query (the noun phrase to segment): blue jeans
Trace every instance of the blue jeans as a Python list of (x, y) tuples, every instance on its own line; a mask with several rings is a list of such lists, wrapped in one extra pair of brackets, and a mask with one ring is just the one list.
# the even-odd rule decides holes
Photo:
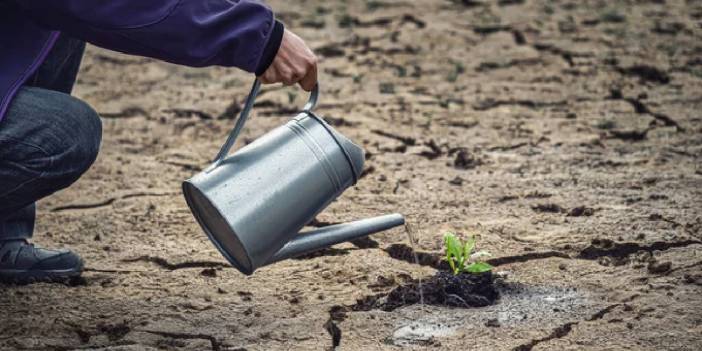
[(28, 238), (33, 235), (36, 201), (72, 184), (92, 165), (98, 153), (102, 131), (100, 118), (94, 110), (84, 102), (69, 95), (73, 87), (85, 46), (83, 42), (62, 35), (43, 64), (18, 92), (0, 123), (0, 240)]

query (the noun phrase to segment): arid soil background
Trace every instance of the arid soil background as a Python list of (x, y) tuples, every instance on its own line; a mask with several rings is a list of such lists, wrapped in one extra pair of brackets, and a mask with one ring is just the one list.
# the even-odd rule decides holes
[[(316, 218), (316, 226), (393, 212), (404, 213), (416, 238), (420, 266), (414, 263), (405, 230), (401, 228), (261, 269), (248, 278), (228, 266), (194, 221), (180, 192), (180, 183), (208, 165), (229, 131), (254, 77), (231, 68), (192, 69), (89, 47), (74, 94), (88, 101), (103, 117), (104, 137), (100, 156), (90, 171), (72, 187), (40, 202), (36, 238), (38, 245), (72, 247), (84, 257), (87, 267), (82, 279), (63, 285), (0, 286), (0, 349), (219, 350), (338, 349), (351, 350), (418, 348), (477, 350), (701, 350), (702, 344), (702, 3), (696, 1), (463, 1), (270, 1), (282, 22), (308, 41), (321, 58), (319, 114), (368, 150), (364, 178)], [(445, 231), (478, 236), (480, 248), (490, 251), (501, 282), (501, 299), (495, 306), (467, 309), (412, 305), (388, 312), (363, 306), (397, 287), (436, 273)], [(266, 85), (241, 139), (247, 142), (285, 122), (301, 108), (307, 96), (300, 89)]]

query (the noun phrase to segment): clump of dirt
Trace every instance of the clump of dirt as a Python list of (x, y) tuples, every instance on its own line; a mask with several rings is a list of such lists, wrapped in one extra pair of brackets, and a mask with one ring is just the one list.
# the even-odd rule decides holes
[(560, 206), (560, 205), (553, 203), (545, 203), (543, 204), (538, 204), (534, 206), (532, 206), (532, 208), (535, 212), (556, 213), (560, 213), (565, 212), (565, 209)]
[(453, 164), (455, 168), (459, 169), (468, 170), (473, 169), (479, 166), (484, 164), (483, 160), (476, 155), (472, 154), (465, 150), (461, 150), (457, 152), (457, 153)]

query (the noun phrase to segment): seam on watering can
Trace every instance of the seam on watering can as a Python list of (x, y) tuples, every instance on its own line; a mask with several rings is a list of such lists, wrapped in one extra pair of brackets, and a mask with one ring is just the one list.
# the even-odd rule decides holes
[(342, 190), (342, 185), (340, 177), (334, 166), (324, 152), (321, 146), (313, 139), (309, 130), (302, 125), (297, 121), (285, 125), (301, 138), (305, 144), (312, 152), (322, 165), (322, 167), (327, 175), (334, 184), (336, 191), (338, 192)]
[(351, 169), (352, 173), (353, 181), (354, 186), (358, 180), (357, 171), (355, 168), (350, 156), (347, 151), (335, 136), (331, 129), (323, 119), (312, 112), (313, 111), (306, 110), (304, 112), (318, 121), (327, 131), (332, 138), (342, 151), (342, 152), (346, 159)]

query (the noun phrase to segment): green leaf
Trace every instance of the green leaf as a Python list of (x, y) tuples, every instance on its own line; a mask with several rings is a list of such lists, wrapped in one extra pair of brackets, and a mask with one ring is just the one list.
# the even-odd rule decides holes
[(446, 259), (454, 274), (459, 274), (463, 267), (463, 263), (465, 259), (462, 254), (461, 245), (460, 241), (456, 238), (454, 234), (450, 232), (448, 232), (444, 235), (444, 239), (446, 248)]
[(475, 246), (476, 240), (474, 236), (471, 236), (466, 242), (464, 248), (463, 247), (464, 252), (463, 254), (466, 260), (470, 258), (472, 252)]
[(493, 266), (487, 263), (483, 262), (478, 262), (470, 264), (466, 268), (465, 266), (465, 271), (471, 273), (476, 273), (474, 274), (487, 272), (492, 270)]
[(447, 233), (444, 237), (446, 245), (447, 256), (451, 256), (456, 258), (458, 261), (462, 255), (461, 248), (461, 244), (459, 240), (451, 233)]

